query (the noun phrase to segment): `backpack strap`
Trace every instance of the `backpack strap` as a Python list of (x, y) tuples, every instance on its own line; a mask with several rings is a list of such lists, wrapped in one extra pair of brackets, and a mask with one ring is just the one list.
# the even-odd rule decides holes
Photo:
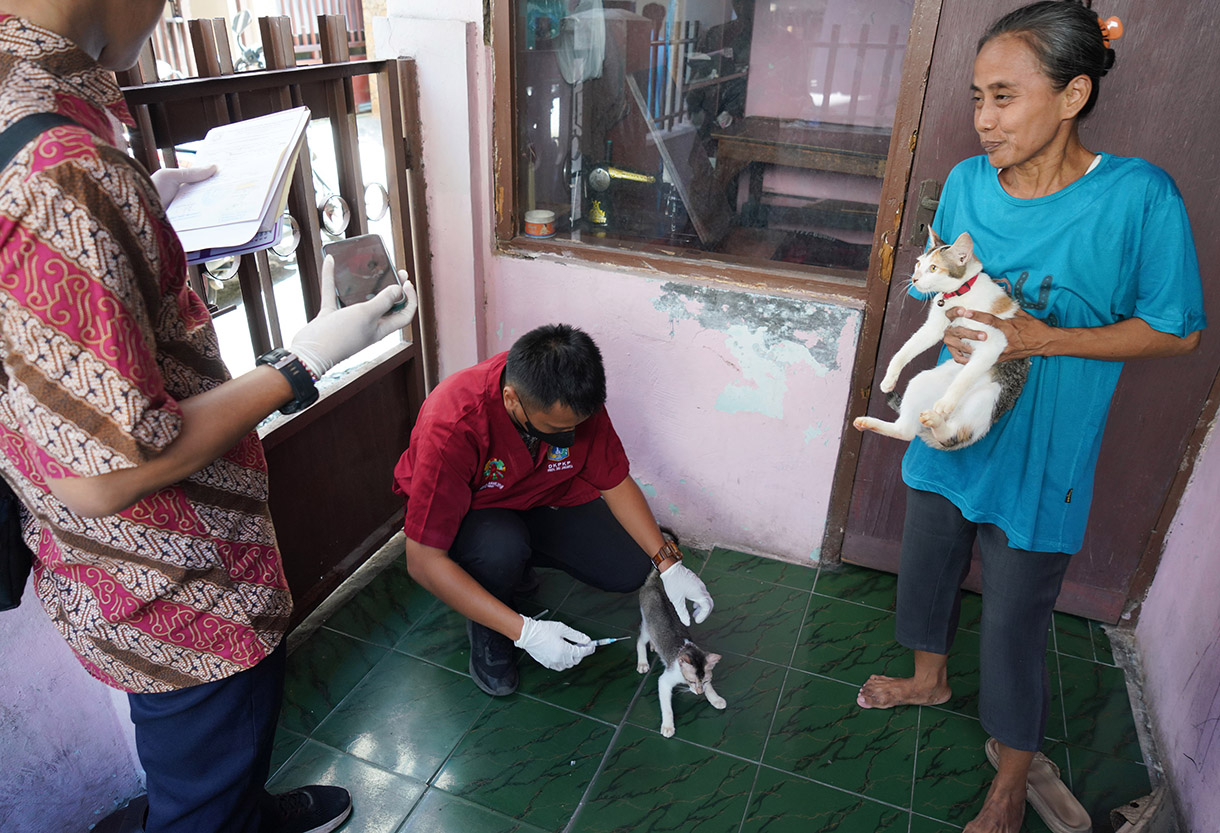
[(76, 124), (74, 120), (57, 113), (48, 112), (30, 114), (18, 119), (0, 133), (0, 169), (6, 167), (19, 152), (34, 139), (46, 131), (58, 126)]
[[(0, 611), (17, 608), (32, 565), (33, 555), (22, 539), (19, 499), (7, 481), (0, 477)], [(0, 133), (0, 170), (6, 167), (21, 150), (44, 132), (58, 126), (77, 123), (73, 120), (57, 113), (35, 113), (20, 118)]]

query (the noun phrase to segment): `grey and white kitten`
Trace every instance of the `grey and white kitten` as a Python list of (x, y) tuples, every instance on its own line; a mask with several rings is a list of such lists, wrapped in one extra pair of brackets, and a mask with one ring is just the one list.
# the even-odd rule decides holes
[(666, 666), (657, 682), (662, 715), (661, 735), (671, 738), (675, 732), (672, 698), (673, 688), (683, 682), (693, 694), (705, 696), (715, 709), (725, 709), (726, 701), (716, 693), (712, 685), (712, 670), (721, 659), (720, 655), (703, 651), (690, 638), (690, 631), (680, 620), (672, 604), (666, 595), (658, 572), (653, 571), (639, 592), (642, 621), (640, 635), (637, 641), (637, 670), (641, 675), (649, 671), (647, 648), (649, 643)]
[(951, 360), (913, 376), (902, 397), (892, 394), (902, 370), (915, 356), (940, 343), (950, 322), (946, 311), (955, 307), (990, 313), (1002, 319), (1013, 318), (1020, 306), (983, 271), (968, 233), (962, 233), (952, 245), (946, 244), (932, 232), (932, 247), (917, 260), (912, 283), (922, 292), (936, 294), (925, 323), (897, 350), (879, 387), (899, 416), (893, 423), (865, 416), (854, 419), (853, 427), (908, 441), (919, 435), (929, 446), (943, 451), (963, 448), (981, 439), (1000, 416), (1012, 407), (1026, 380), (1030, 364), (1028, 359), (997, 362), (1008, 341), (998, 329), (967, 318), (954, 319), (952, 325), (972, 327), (988, 333), (985, 341), (971, 341), (972, 352), (965, 365)]

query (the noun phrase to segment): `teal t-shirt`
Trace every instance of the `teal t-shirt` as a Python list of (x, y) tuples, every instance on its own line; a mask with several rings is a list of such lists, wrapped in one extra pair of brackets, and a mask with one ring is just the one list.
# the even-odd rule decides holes
[[(1206, 326), (1199, 268), (1188, 218), (1178, 189), (1168, 174), (1144, 160), (1103, 154), (1094, 169), (1059, 192), (1040, 198), (1018, 200), (1005, 192), (985, 155), (958, 163), (946, 181), (933, 226), (940, 237), (950, 243), (963, 231), (969, 232), (986, 273), (1007, 285), (1026, 312), (1056, 326), (1094, 328), (1137, 316), (1157, 330), (1183, 337)], [(913, 488), (937, 492), (952, 501), (969, 521), (999, 525), (1015, 548), (1037, 551), (1075, 553), (1082, 547), (1093, 490), (1093, 476), (1109, 406), (1123, 363), (1070, 357), (1033, 357), (1027, 383), (1016, 404), (981, 441), (960, 450), (938, 451), (919, 441), (912, 442), (903, 460), (903, 480)], [(951, 360), (943, 348), (940, 361)]]

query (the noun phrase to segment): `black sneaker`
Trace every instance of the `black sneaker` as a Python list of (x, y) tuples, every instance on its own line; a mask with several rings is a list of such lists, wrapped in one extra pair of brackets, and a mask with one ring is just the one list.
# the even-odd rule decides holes
[(351, 814), (352, 804), (350, 795), (346, 789), (334, 786), (312, 785), (281, 794), (270, 796), (269, 807), (264, 816), (261, 828), (264, 833), (329, 833), (344, 823)]
[(467, 620), (467, 633), (470, 644), (469, 672), (476, 685), (483, 691), (492, 696), (505, 696), (513, 693), (518, 687), (519, 677), (513, 653), (513, 642), (499, 633), (472, 621)]

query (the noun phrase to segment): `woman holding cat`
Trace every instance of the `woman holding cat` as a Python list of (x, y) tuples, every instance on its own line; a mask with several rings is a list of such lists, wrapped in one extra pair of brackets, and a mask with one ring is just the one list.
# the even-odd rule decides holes
[[(1003, 332), (1009, 342), (1001, 360), (1032, 358), (1028, 380), (1015, 405), (982, 440), (962, 450), (940, 451), (913, 442), (902, 464), (908, 495), (898, 593), (897, 640), (914, 651), (913, 678), (870, 677), (857, 696), (862, 708), (943, 703), (951, 697), (945, 659), (958, 625), (960, 590), (977, 537), (982, 557), (983, 617), (980, 632), (980, 719), (990, 736), (988, 756), (999, 770), (977, 817), (966, 827), (967, 833), (1020, 830), (1027, 796), (1055, 831), (1089, 830), (1088, 820), (1039, 755), (1051, 699), (1045, 662), (1047, 630), (1070, 557), (1083, 543), (1096, 462), (1109, 404), (1124, 360), (1179, 355), (1195, 350), (1205, 321), (1197, 257), (1181, 197), (1169, 175), (1143, 160), (1093, 152), (1082, 145), (1077, 123), (1095, 107), (1100, 79), (1114, 63), (1114, 53), (1095, 13), (1074, 0), (1052, 0), (1023, 7), (997, 20), (980, 39), (973, 70), (974, 125), (985, 154), (959, 163), (946, 182), (933, 228), (946, 241), (968, 230), (987, 273), (1010, 281), (1018, 301), (1037, 301), (1008, 321), (980, 312), (964, 313)], [(963, 362), (982, 332), (958, 326), (945, 335), (949, 356)], [(1044, 783), (1061, 790), (1059, 807)]]

